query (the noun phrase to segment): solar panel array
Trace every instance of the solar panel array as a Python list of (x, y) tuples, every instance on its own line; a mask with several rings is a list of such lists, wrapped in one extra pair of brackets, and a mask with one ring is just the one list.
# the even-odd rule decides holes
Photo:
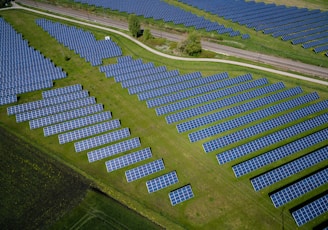
[(175, 171), (173, 171), (155, 178), (147, 181), (146, 184), (148, 192), (151, 193), (155, 192), (161, 189), (163, 189), (173, 184), (178, 183), (178, 179), (177, 175)]
[(321, 215), (328, 212), (328, 194), (326, 194), (322, 196), (313, 201), (298, 209), (292, 212), (292, 216), (293, 216), (298, 226), (302, 226), (308, 222)]
[(53, 87), (53, 80), (61, 79), (66, 77), (66, 73), (60, 68), (55, 66), (50, 59), (46, 58), (37, 50), (30, 46), (27, 40), (23, 39), (22, 34), (17, 33), (11, 25), (4, 20), (4, 18), (0, 18), (0, 38), (1, 42), (0, 51), (0, 74), (1, 72), (0, 80), (0, 105), (3, 105), (17, 102), (17, 95), (25, 93), (39, 90)]
[(174, 206), (178, 204), (194, 197), (193, 191), (192, 190), (191, 185), (187, 185), (180, 188), (170, 192), (169, 194), (169, 198), (171, 202), (172, 206)]
[(327, 184), (328, 180), (328, 168), (326, 168), (309, 176), (298, 181), (278, 191), (277, 191), (270, 195), (270, 197), (275, 207), (279, 207), (291, 201), (292, 200), (297, 198), (317, 188), (326, 184)]
[[(283, 5), (267, 4), (260, 2), (242, 0), (240, 1), (229, 1), (223, 0), (215, 1), (207, 0), (203, 1), (193, 0), (179, 0), (179, 1), (198, 8), (210, 13), (245, 26), (249, 28), (253, 28), (257, 31), (261, 31), (265, 34), (270, 34), (274, 37), (281, 38), (282, 40), (289, 41), (293, 44), (298, 44), (303, 43), (303, 48), (308, 48), (312, 47), (315, 53), (328, 52), (328, 40), (324, 39), (316, 45), (316, 41), (322, 38), (327, 38), (328, 30), (328, 13), (319, 9), (315, 10), (305, 9), (307, 8), (288, 7)], [(313, 46), (306, 47), (306, 43), (313, 41)]]
[(36, 24), (46, 31), (60, 43), (72, 50), (82, 58), (85, 58), (86, 61), (91, 63), (94, 66), (101, 65), (103, 59), (108, 58), (120, 56), (122, 55), (122, 51), (120, 47), (116, 43), (111, 40), (97, 40), (91, 32), (88, 32), (73, 26), (68, 26), (57, 22), (53, 22), (47, 19), (37, 19)]
[(230, 37), (242, 35), (240, 32), (231, 28), (210, 20), (202, 16), (199, 16), (163, 1), (157, 0), (139, 0), (138, 2), (131, 0), (129, 0), (118, 2), (114, 0), (73, 0), (76, 2), (109, 9), (116, 11), (123, 12), (130, 14), (134, 14), (148, 18), (152, 18), (155, 20), (162, 20), (165, 22), (171, 22), (177, 25), (182, 24), (187, 27), (193, 27), (196, 29), (203, 29), (207, 31), (216, 32), (220, 34), (228, 33)]
[(293, 175), (317, 164), (328, 159), (328, 146), (319, 149), (314, 151), (306, 155), (279, 167), (269, 171), (256, 177), (251, 179), (251, 182), (255, 191), (258, 191), (275, 183)]
[(159, 159), (143, 165), (133, 168), (129, 170), (125, 171), (125, 174), (127, 182), (131, 182), (147, 176), (155, 173), (165, 169), (165, 167), (164, 163), (162, 159)]

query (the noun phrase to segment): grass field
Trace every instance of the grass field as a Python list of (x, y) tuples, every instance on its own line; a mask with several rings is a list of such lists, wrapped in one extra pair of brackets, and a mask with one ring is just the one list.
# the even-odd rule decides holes
[[(218, 166), (215, 157), (215, 153), (204, 154), (200, 143), (191, 144), (188, 140), (186, 134), (178, 135), (174, 125), (167, 125), (163, 117), (157, 117), (153, 109), (147, 109), (145, 103), (138, 101), (137, 96), (131, 96), (111, 79), (107, 79), (98, 70), (58, 43), (33, 22), (40, 16), (22, 11), (1, 12), (1, 14), (17, 31), (21, 32), (31, 45), (40, 51), (68, 73), (68, 78), (55, 82), (55, 88), (71, 84), (80, 83), (91, 95), (96, 97), (98, 102), (104, 104), (106, 110), (110, 110), (115, 118), (121, 119), (122, 127), (129, 127), (133, 136), (140, 137), (143, 147), (151, 146), (154, 158), (164, 158), (167, 172), (175, 169), (179, 176), (179, 183), (171, 187), (149, 195), (145, 187), (145, 179), (131, 183), (126, 183), (123, 170), (111, 173), (107, 173), (104, 166), (104, 160), (91, 164), (87, 162), (85, 153), (75, 153), (73, 144), (59, 145), (56, 137), (45, 138), (41, 129), (30, 131), (27, 122), (16, 125), (15, 118), (6, 116), (6, 106), (0, 107), (0, 118), (1, 124), (26, 141), (37, 145), (45, 153), (65, 163), (94, 183), (105, 193), (111, 196), (155, 222), (169, 229), (177, 229), (181, 228), (196, 229), (293, 229), (297, 228), (288, 210), (292, 207), (303, 203), (305, 199), (299, 199), (290, 203), (283, 208), (274, 208), (267, 194), (278, 187), (274, 187), (255, 194), (247, 177), (236, 179), (231, 171), (232, 164)], [(227, 71), (230, 77), (241, 75), (251, 71), (255, 79), (267, 77), (271, 83), (281, 81), (285, 82), (286, 87), (302, 86), (304, 93), (317, 91), (322, 99), (328, 99), (327, 88), (322, 86), (267, 73), (229, 65), (209, 63), (187, 62), (179, 62), (158, 57), (135, 45), (130, 41), (111, 33), (111, 36), (123, 50), (124, 55), (131, 55), (136, 58), (141, 58), (146, 62), (153, 62), (157, 65), (165, 65), (170, 69), (179, 69), (181, 73), (201, 71), (204, 77), (215, 73)], [(171, 206), (167, 195), (169, 191), (189, 183), (192, 185), (196, 198), (175, 207)], [(20, 95), (20, 103), (40, 99), (40, 92)], [(78, 225), (83, 220), (73, 214), (62, 221)], [(303, 229), (314, 227), (325, 220), (328, 216), (323, 216), (303, 227)], [(102, 38), (109, 33), (86, 28), (94, 33), (97, 38)], [(324, 187), (311, 193), (314, 195), (323, 193)], [(108, 59), (105, 63), (113, 63), (115, 59)], [(71, 57), (70, 61), (65, 61), (65, 56)], [(88, 205), (89, 200), (79, 208), (83, 209), (83, 205)], [(92, 197), (91, 191), (87, 196)]]

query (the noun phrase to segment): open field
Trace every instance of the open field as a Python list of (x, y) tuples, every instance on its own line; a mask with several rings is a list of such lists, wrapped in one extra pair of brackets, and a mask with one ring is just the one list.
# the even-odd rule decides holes
[[(171, 229), (183, 228), (194, 229), (211, 229), (215, 228), (230, 229), (292, 229), (296, 227), (288, 209), (305, 201), (300, 199), (278, 209), (274, 208), (267, 195), (269, 189), (256, 194), (251, 187), (248, 178), (236, 179), (231, 171), (231, 163), (220, 167), (216, 162), (214, 153), (204, 154), (200, 143), (191, 144), (185, 135), (178, 135), (174, 125), (167, 125), (162, 117), (157, 117), (152, 109), (147, 109), (145, 103), (139, 101), (135, 96), (131, 96), (111, 79), (106, 79), (103, 74), (99, 73), (98, 68), (91, 66), (72, 52), (58, 43), (34, 23), (37, 15), (21, 11), (1, 12), (1, 15), (30, 41), (30, 45), (41, 51), (46, 56), (68, 73), (67, 79), (56, 82), (56, 87), (79, 83), (94, 96), (96, 96), (98, 102), (104, 104), (106, 110), (110, 110), (115, 118), (120, 118), (123, 127), (129, 127), (133, 136), (141, 137), (143, 147), (150, 146), (155, 157), (163, 157), (165, 161), (166, 171), (176, 170), (180, 180), (178, 184), (153, 194), (148, 194), (145, 185), (146, 179), (127, 184), (124, 177), (124, 169), (109, 174), (105, 172), (104, 161), (97, 162), (92, 164), (87, 163), (85, 153), (75, 153), (73, 144), (59, 145), (56, 137), (45, 138), (41, 129), (30, 131), (26, 122), (22, 124), (16, 124), (15, 119), (6, 115), (6, 106), (0, 107), (0, 116), (1, 124), (28, 142), (36, 144), (45, 152), (64, 162), (95, 183), (104, 192), (161, 225)], [(247, 73), (249, 69), (227, 65), (210, 63), (186, 62), (179, 62), (161, 58), (151, 54), (124, 38), (111, 33), (111, 36), (123, 50), (124, 55), (131, 55), (136, 58), (141, 58), (146, 62), (153, 62), (157, 65), (165, 65), (170, 69), (177, 69), (182, 73), (201, 71), (204, 76), (225, 71), (232, 77)], [(284, 81), (287, 87), (302, 86), (305, 93), (317, 91), (322, 99), (328, 99), (327, 88), (325, 87), (258, 71), (252, 71), (254, 79), (267, 77), (271, 83)], [(175, 207), (171, 206), (167, 196), (167, 192), (188, 183), (192, 184), (196, 198)], [(20, 102), (40, 99), (40, 93), (32, 93), (21, 96)], [(303, 229), (314, 227), (326, 219), (326, 215), (307, 225)], [(97, 38), (102, 38), (109, 33), (86, 28), (94, 33)], [(313, 194), (321, 194), (325, 189), (318, 189)], [(113, 63), (116, 59), (108, 59), (105, 63)], [(70, 61), (65, 61), (65, 56), (71, 57)], [(318, 168), (325, 166), (321, 164)]]

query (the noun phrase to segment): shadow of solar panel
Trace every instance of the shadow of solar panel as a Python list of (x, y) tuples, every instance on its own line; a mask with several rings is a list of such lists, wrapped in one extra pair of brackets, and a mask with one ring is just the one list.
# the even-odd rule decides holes
[(99, 134), (105, 132), (115, 129), (119, 128), (120, 126), (120, 121), (116, 119), (114, 120), (109, 121), (102, 123), (100, 123), (90, 126), (76, 130), (66, 133), (58, 135), (59, 143), (63, 144), (74, 141), (84, 138)]
[[(306, 131), (320, 126), (326, 123), (328, 118), (327, 114), (323, 114), (313, 118), (294, 125), (270, 134), (234, 148), (222, 153), (218, 154), (217, 158), (220, 164), (224, 164), (225, 163), (246, 155), (259, 150), (265, 147), (289, 138), (300, 134)], [(236, 175), (237, 177), (244, 174), (237, 173)], [(313, 135), (319, 135), (320, 138), (321, 133)], [(235, 170), (238, 166), (232, 168)], [(321, 132), (326, 132), (325, 130)]]
[(301, 226), (321, 215), (328, 212), (328, 194), (326, 194), (321, 197), (302, 207), (292, 212), (292, 215), (295, 221), (298, 226)]
[(57, 96), (64, 94), (66, 94), (82, 90), (82, 85), (80, 84), (76, 84), (74, 85), (68, 86), (55, 89), (51, 90), (45, 91), (42, 92), (42, 96), (44, 99), (47, 98)]
[(197, 131), (188, 135), (191, 142), (193, 142), (224, 132), (247, 124), (273, 115), (290, 109), (309, 102), (318, 99), (318, 95), (315, 93), (309, 94), (281, 103), (272, 106), (264, 109), (253, 112), (225, 122)]
[(60, 95), (56, 97), (51, 97), (46, 99), (30, 102), (25, 103), (13, 106), (7, 108), (7, 114), (10, 115), (15, 115), (15, 114), (37, 109), (45, 107), (70, 101), (87, 97), (89, 96), (88, 91), (84, 90), (80, 91), (74, 92), (68, 94)]
[(255, 109), (268, 104), (284, 99), (288, 97), (294, 96), (297, 94), (302, 93), (302, 89), (298, 87), (290, 89), (280, 92), (267, 96), (248, 102), (238, 105), (232, 107), (224, 110), (206, 115), (198, 118), (181, 123), (176, 126), (179, 133), (187, 131), (205, 125), (215, 122), (219, 120), (227, 118), (231, 116), (251, 110)]
[[(282, 115), (246, 128), (227, 135), (204, 143), (203, 146), (205, 152), (210, 152), (226, 146), (236, 142), (264, 132), (289, 123), (326, 109), (328, 108), (328, 101), (324, 101), (317, 103)], [(259, 114), (255, 113), (255, 118), (250, 117), (254, 114), (250, 114), (240, 118), (221, 124), (220, 129), (224, 131), (232, 129), (244, 124), (247, 124), (254, 121)], [(242, 123), (237, 121), (242, 119), (246, 119)], [(270, 117), (270, 114), (266, 115)]]
[(270, 197), (275, 207), (277, 208), (313, 190), (321, 186), (326, 185), (327, 185), (328, 179), (328, 168), (326, 168), (307, 177), (280, 190), (270, 195)]
[[(103, 111), (103, 105), (101, 104), (96, 104), (88, 106), (56, 114), (43, 117), (37, 119), (31, 120), (29, 122), (30, 129), (34, 129), (47, 126), (77, 118), (89, 115), (95, 113)], [(46, 128), (44, 134), (46, 136), (48, 136), (56, 134), (57, 130), (53, 130), (56, 132), (50, 132), (54, 129)]]
[(176, 183), (178, 183), (178, 179), (177, 175), (175, 171), (172, 171), (172, 172), (165, 174), (150, 180), (146, 182), (147, 189), (149, 193), (152, 193), (167, 187)]
[(133, 138), (121, 142), (104, 147), (100, 149), (95, 150), (87, 153), (89, 162), (91, 163), (92, 162), (106, 158), (120, 153), (128, 151), (135, 148), (140, 147), (141, 144), (139, 138)]
[(126, 171), (125, 174), (127, 182), (131, 182), (136, 180), (147, 176), (165, 169), (165, 167), (164, 163), (162, 159), (160, 159), (137, 167)]
[(174, 206), (185, 201), (194, 197), (194, 195), (192, 189), (190, 185), (187, 185), (180, 188), (170, 192), (169, 194), (169, 198), (172, 206)]
[(128, 154), (105, 162), (107, 172), (111, 172), (128, 166), (144, 160), (150, 158), (152, 155), (151, 149), (150, 148), (146, 148), (139, 151)]
[(89, 149), (93, 148), (109, 143), (117, 141), (130, 136), (130, 133), (129, 128), (125, 128), (97, 136), (84, 140), (77, 142), (74, 143), (75, 151), (78, 152), (84, 151)]
[(251, 179), (251, 183), (255, 191), (258, 191), (275, 183), (293, 175), (304, 170), (313, 166), (323, 161), (328, 159), (328, 146), (320, 149), (313, 152), (281, 166), (263, 174)]

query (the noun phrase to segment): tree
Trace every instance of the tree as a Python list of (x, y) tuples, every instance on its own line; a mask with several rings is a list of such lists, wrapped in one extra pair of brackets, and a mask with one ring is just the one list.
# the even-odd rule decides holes
[(202, 50), (200, 39), (200, 36), (195, 32), (193, 32), (188, 35), (187, 39), (183, 41), (179, 44), (178, 49), (182, 52), (191, 56), (196, 56), (200, 54)]
[(153, 34), (152, 36), (150, 29), (145, 29), (143, 33), (143, 40), (146, 41), (153, 38)]
[(132, 14), (130, 16), (129, 14), (128, 22), (129, 26), (129, 30), (131, 33), (133, 37), (137, 37), (140, 30), (140, 24), (139, 20), (136, 15)]

